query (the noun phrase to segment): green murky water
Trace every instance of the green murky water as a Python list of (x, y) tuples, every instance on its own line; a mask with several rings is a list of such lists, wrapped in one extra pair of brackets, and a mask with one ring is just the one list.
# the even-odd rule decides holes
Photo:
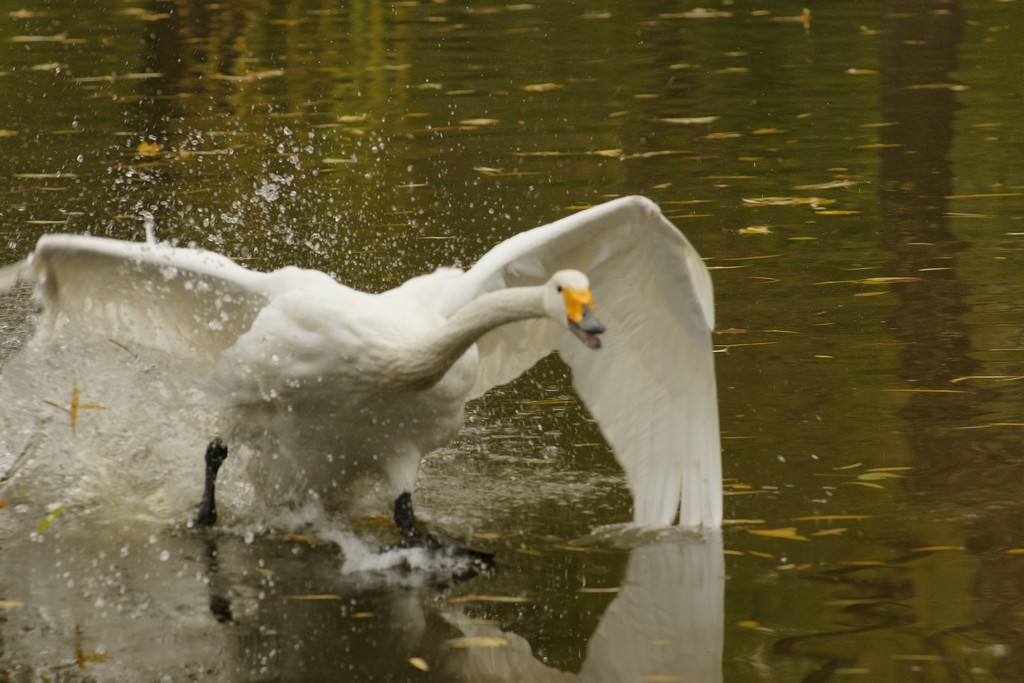
[[(570, 544), (599, 526), (627, 520), (630, 502), (621, 475), (554, 358), (474, 406), (464, 436), (424, 464), (417, 495), (420, 513), (438, 530), (499, 552), (499, 572), (450, 587), (424, 577), (344, 573), (338, 547), (272, 534), (192, 534), (174, 525), (101, 523), (68, 511), (33, 537), (61, 492), (4, 491), (0, 540), (0, 677), (12, 680), (532, 680), (833, 681), (1012, 681), (1024, 674), (1024, 528), (1021, 524), (1024, 258), (1024, 63), (1017, 38), (1024, 29), (1019, 3), (983, 0), (848, 2), (814, 6), (806, 29), (799, 3), (728, 2), (703, 10), (668, 2), (472, 4), (438, 2), (65, 3), (0, 3), (0, 249), (3, 263), (22, 257), (41, 233), (63, 231), (142, 239), (144, 211), (153, 214), (158, 238), (212, 248), (264, 270), (290, 263), (326, 270), (355, 286), (379, 291), (439, 265), (469, 264), (500, 239), (610, 197), (637, 192), (657, 200), (713, 267), (718, 313), (717, 356), (727, 495), (722, 545), (676, 537), (636, 540), (632, 549)], [(1, 345), (16, 347), (26, 326), (8, 301)], [(82, 415), (97, 430), (108, 415)]]

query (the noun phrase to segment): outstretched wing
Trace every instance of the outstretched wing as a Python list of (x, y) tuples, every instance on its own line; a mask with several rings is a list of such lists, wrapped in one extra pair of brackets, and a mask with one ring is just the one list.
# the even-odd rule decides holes
[(722, 519), (721, 467), (716, 386), (710, 333), (714, 324), (712, 286), (708, 270), (694, 248), (649, 199), (628, 196), (512, 237), (493, 249), (462, 277), (453, 281), (442, 300), (442, 313), (449, 315), (475, 296), (498, 288), (542, 284), (558, 269), (575, 268), (589, 275), (597, 315), (606, 326), (602, 350), (594, 352), (549, 319), (509, 324), (487, 334), (478, 341), (480, 368), (473, 397), (514, 378), (556, 348), (571, 368), (575, 387), (625, 471), (634, 499), (634, 523), (643, 526), (671, 525), (677, 516), (680, 525), (718, 527)]
[(67, 235), (46, 235), (40, 239), (35, 250), (25, 261), (0, 271), (0, 284), (11, 285), (18, 279), (36, 279), (44, 310), (52, 324), (69, 323), (107, 336), (122, 344), (140, 344), (197, 359), (212, 360), (251, 326), (253, 319), (267, 301), (265, 284), (269, 275), (247, 270), (225, 257), (204, 250), (177, 248), (162, 244), (135, 243), (96, 237)]

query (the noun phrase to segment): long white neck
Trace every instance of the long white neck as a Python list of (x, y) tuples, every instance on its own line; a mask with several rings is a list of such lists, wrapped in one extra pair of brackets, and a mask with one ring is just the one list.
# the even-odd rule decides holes
[(543, 286), (518, 287), (494, 291), (473, 299), (448, 318), (446, 322), (425, 338), (410, 355), (403, 359), (396, 371), (402, 383), (410, 387), (425, 388), (439, 381), (458, 359), (484, 334), (502, 325), (519, 320), (544, 317)]

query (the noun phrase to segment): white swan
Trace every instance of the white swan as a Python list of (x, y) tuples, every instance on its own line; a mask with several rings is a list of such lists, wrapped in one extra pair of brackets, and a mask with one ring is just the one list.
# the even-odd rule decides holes
[[(378, 295), (354, 291), (321, 272), (290, 267), (270, 273), (250, 271), (219, 255), (201, 250), (83, 236), (47, 235), (26, 260), (0, 271), (0, 285), (9, 287), (19, 278), (36, 280), (50, 325), (39, 325), (37, 336), (81, 326), (127, 344), (142, 345), (177, 354), (196, 364), (206, 363), (224, 413), (221, 424), (224, 439), (246, 439), (260, 452), (277, 456), (254, 458), (257, 478), (275, 499), (301, 501), (312, 495), (327, 500), (340, 495), (352, 477), (368, 471), (383, 474), (396, 500), (395, 520), (406, 537), (417, 537), (410, 500), (421, 456), (449, 441), (461, 428), (465, 402), (515, 378), (554, 349), (572, 369), (574, 385), (624, 469), (634, 501), (634, 524), (718, 527), (722, 519), (720, 450), (716, 390), (710, 334), (713, 324), (712, 289), (708, 271), (692, 246), (649, 199), (627, 196), (515, 236), (494, 247), (470, 270), (440, 269)], [(596, 320), (592, 306), (599, 312), (608, 332)]]

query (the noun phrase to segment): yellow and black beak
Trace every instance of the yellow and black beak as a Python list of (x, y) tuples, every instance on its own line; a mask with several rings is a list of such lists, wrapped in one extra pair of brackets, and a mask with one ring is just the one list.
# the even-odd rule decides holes
[(590, 289), (576, 289), (564, 288), (562, 292), (565, 303), (567, 319), (569, 328), (588, 348), (595, 349), (601, 348), (601, 342), (598, 336), (604, 332), (605, 328), (595, 316), (592, 309), (593, 301)]

